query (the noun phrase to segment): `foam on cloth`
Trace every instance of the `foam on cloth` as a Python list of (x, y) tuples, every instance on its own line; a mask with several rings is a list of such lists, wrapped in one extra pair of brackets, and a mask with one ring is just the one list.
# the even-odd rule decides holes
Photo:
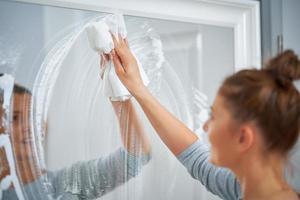
[(93, 50), (100, 53), (104, 53), (108, 54), (113, 48), (114, 47), (112, 38), (111, 37), (109, 30), (110, 30), (106, 23), (101, 21), (99, 22), (92, 22), (86, 27), (86, 31), (88, 36), (89, 42), (90, 45)]
[[(116, 36), (120, 35), (123, 39), (127, 37), (127, 32), (123, 16), (119, 14), (115, 14), (117, 15), (112, 15), (106, 18), (102, 21), (96, 22), (91, 22), (86, 28), (86, 30), (90, 46), (95, 51), (99, 53), (99, 55), (106, 54), (110, 53), (114, 46), (113, 39), (112, 41), (111, 33)], [(130, 98), (132, 96), (127, 89), (122, 83), (119, 79), (115, 72), (115, 70), (112, 61), (108, 61), (105, 65), (101, 74), (103, 74), (103, 88), (104, 94), (108, 97), (113, 101), (124, 101)], [(148, 77), (141, 66), (141, 64), (136, 56), (134, 55), (137, 61), (143, 82), (146, 87), (149, 83)]]

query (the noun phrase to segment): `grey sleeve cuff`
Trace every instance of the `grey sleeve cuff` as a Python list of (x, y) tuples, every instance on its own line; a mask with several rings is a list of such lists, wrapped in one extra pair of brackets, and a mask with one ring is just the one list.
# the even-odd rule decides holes
[(151, 159), (151, 153), (146, 154), (142, 153), (139, 155), (135, 155), (131, 153), (124, 149), (121, 149), (121, 151), (123, 155), (124, 163), (126, 163), (127, 169), (128, 170), (127, 173), (129, 177), (133, 177), (137, 176), (140, 172), (142, 168), (142, 166), (146, 165)]
[(94, 199), (102, 196), (108, 192), (121, 185), (137, 175), (141, 170), (142, 166), (149, 162), (150, 158), (150, 154), (138, 156), (132, 155), (122, 148), (119, 148), (118, 150), (111, 154), (106, 157), (93, 160), (89, 161), (85, 161), (76, 163), (69, 167), (61, 170), (55, 173), (55, 180), (53, 180), (55, 187), (56, 195), (64, 193), (68, 193), (78, 197), (81, 199)]
[(215, 166), (209, 162), (209, 147), (200, 140), (197, 141), (185, 149), (181, 154), (177, 156), (178, 160), (184, 165), (193, 178), (199, 180), (207, 189), (209, 191), (216, 195), (217, 195), (223, 199), (233, 200), (236, 199), (240, 199), (241, 197), (240, 187), (234, 175), (230, 170), (223, 168)]

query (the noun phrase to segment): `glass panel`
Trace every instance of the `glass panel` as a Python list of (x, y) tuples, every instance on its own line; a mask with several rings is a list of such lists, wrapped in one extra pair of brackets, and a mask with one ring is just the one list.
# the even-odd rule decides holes
[[(160, 140), (135, 101), (131, 99), (125, 103), (111, 103), (103, 93), (103, 81), (100, 76), (100, 58), (89, 46), (85, 28), (89, 21), (106, 20), (108, 14), (4, 1), (0, 1), (0, 64), (2, 76), (1, 89), (9, 94), (10, 106), (1, 108), (1, 135), (9, 135), (13, 154), (11, 156), (4, 147), (0, 148), (0, 176), (3, 183), (8, 174), (13, 174), (12, 165), (8, 166), (9, 155), (15, 162), (17, 180), (12, 181), (14, 187), (2, 188), (4, 199), (16, 199), (17, 181), (20, 185), (19, 199), (23, 195), (25, 199), (80, 199), (85, 198), (92, 199), (96, 197), (109, 200), (122, 199), (137, 200), (168, 199), (172, 200), (189, 199), (219, 199), (204, 189), (200, 182), (192, 179), (183, 167)], [(150, 80), (148, 87), (158, 100), (195, 132), (202, 134), (202, 126), (207, 114), (206, 109), (211, 103), (223, 78), (234, 71), (233, 29), (227, 28), (129, 16), (125, 16), (125, 20), (127, 28), (129, 44), (139, 60)], [(8, 78), (8, 74), (22, 87), (16, 88), (13, 93), (9, 90)], [(147, 144), (149, 138), (152, 151), (150, 162)], [(138, 126), (134, 121), (138, 120)]]

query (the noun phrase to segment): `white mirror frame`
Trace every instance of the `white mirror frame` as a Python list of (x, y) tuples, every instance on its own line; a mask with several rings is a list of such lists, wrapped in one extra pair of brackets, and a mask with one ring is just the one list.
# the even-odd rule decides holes
[(260, 4), (258, 1), (250, 0), (12, 0), (15, 1), (45, 5), (76, 9), (113, 13), (119, 11), (126, 15), (145, 17), (194, 23), (219, 26), (233, 28), (234, 32), (234, 50), (235, 60), (234, 67), (236, 71), (245, 68), (252, 66), (252, 67), (261, 68), (261, 42), (260, 19)]

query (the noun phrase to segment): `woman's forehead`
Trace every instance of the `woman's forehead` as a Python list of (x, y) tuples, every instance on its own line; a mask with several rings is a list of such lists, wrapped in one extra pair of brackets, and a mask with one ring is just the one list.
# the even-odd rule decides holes
[(216, 111), (223, 108), (224, 100), (223, 102), (223, 97), (221, 95), (217, 95), (215, 99), (211, 108), (212, 108), (212, 110)]
[(26, 93), (14, 93), (13, 97), (13, 101), (14, 105), (29, 105), (31, 100), (31, 95)]

